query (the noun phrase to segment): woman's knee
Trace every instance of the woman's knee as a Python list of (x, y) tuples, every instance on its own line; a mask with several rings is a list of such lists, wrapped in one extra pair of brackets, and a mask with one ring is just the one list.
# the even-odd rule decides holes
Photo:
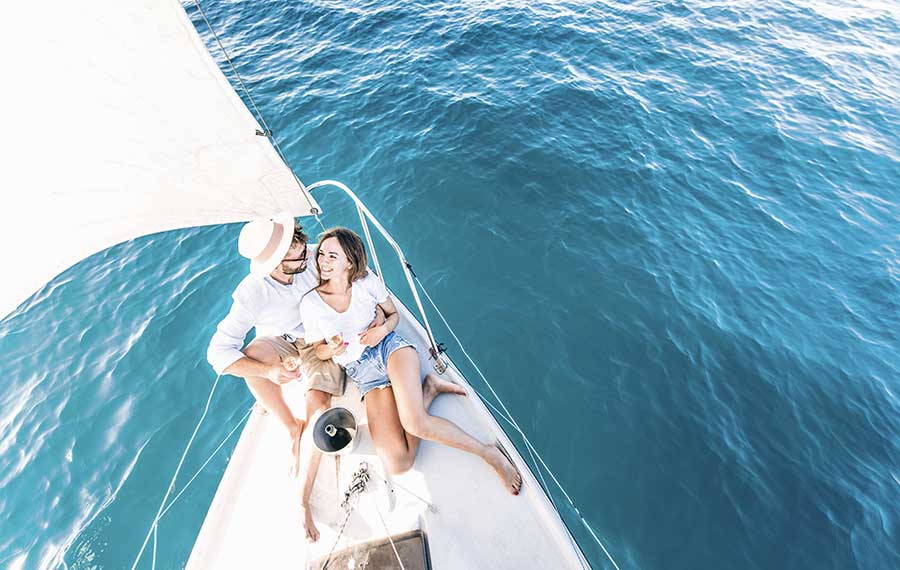
[(421, 439), (429, 439), (431, 423), (431, 418), (426, 412), (422, 411), (417, 413), (402, 414), (400, 419), (404, 429), (410, 434)]
[(390, 456), (384, 458), (385, 462), (385, 466), (391, 475), (401, 475), (407, 472), (411, 469), (414, 462), (414, 457), (411, 457), (411, 454), (408, 453), (404, 454), (393, 454)]

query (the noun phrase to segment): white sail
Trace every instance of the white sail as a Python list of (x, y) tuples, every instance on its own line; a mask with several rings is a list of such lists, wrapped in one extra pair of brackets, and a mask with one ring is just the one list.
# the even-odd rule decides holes
[(300, 217), (318, 206), (300, 187), (267, 138), (256, 134), (259, 126), (212, 59), (180, 3), (175, 0), (93, 0), (88, 4), (67, 1), (17, 2), (6, 5), (0, 27), (4, 79), (0, 102), (4, 128), (0, 182), (3, 204), (0, 210), (0, 258), (5, 278), (0, 283), (0, 318), (7, 315), (50, 279), (85, 257), (128, 239), (169, 229), (241, 221), (286, 210)]

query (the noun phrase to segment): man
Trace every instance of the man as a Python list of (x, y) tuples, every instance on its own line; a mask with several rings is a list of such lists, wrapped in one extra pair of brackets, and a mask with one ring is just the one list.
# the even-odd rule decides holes
[[(299, 470), (299, 441), (307, 421), (316, 411), (330, 407), (332, 395), (343, 394), (345, 378), (343, 371), (331, 361), (321, 361), (315, 355), (314, 348), (303, 341), (304, 331), (298, 307), (303, 295), (318, 285), (318, 275), (315, 267), (316, 245), (307, 246), (307, 237), (290, 213), (283, 213), (273, 218), (249, 222), (241, 230), (238, 245), (239, 253), (250, 260), (250, 274), (241, 281), (233, 293), (233, 304), (228, 314), (219, 324), (211, 340), (207, 353), (208, 360), (217, 373), (242, 377), (260, 405), (274, 416), (287, 430), (291, 440), (291, 472), (295, 477)], [(296, 418), (286, 403), (282, 391), (282, 386), (300, 378), (301, 374), (305, 377), (306, 402), (304, 419)], [(242, 351), (247, 332), (256, 327), (256, 338)], [(294, 357), (300, 367), (291, 371), (283, 363), (289, 357)]]

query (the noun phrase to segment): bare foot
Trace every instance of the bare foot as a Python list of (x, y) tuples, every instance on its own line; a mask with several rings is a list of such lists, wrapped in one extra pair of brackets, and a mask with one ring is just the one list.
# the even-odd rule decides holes
[(464, 389), (457, 384), (440, 378), (436, 375), (432, 373), (426, 374), (423, 389), (423, 400), (427, 402), (433, 401), (439, 394), (446, 393), (455, 394), (465, 396), (467, 395)]
[(314, 543), (319, 539), (320, 535), (308, 506), (305, 510), (304, 526), (307, 542)]
[(294, 428), (289, 430), (289, 435), (291, 439), (291, 461), (289, 471), (289, 473), (292, 478), (296, 478), (299, 474), (300, 470), (300, 440), (306, 425), (305, 420), (295, 419), (296, 423)]
[(499, 444), (488, 446), (488, 452), (486, 460), (494, 469), (500, 477), (509, 492), (514, 495), (518, 495), (520, 491), (522, 483), (521, 475), (516, 467), (506, 455), (499, 447)]

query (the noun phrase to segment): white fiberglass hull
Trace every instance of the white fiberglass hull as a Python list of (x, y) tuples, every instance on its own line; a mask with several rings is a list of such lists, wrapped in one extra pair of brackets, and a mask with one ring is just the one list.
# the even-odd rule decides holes
[[(522, 472), (524, 483), (520, 496), (509, 495), (492, 469), (475, 456), (430, 442), (422, 443), (413, 470), (386, 483), (370, 438), (364, 410), (355, 387), (349, 381), (345, 395), (332, 403), (352, 410), (360, 424), (356, 448), (337, 464), (332, 456), (323, 457), (311, 503), (321, 536), (316, 544), (306, 544), (299, 507), (302, 477), (294, 480), (288, 476), (289, 445), (286, 433), (273, 416), (253, 412), (244, 430), (200, 532), (186, 569), (305, 568), (307, 563), (329, 555), (346, 515), (339, 505), (354, 472), (363, 461), (370, 463), (375, 476), (350, 517), (335, 549), (415, 529), (426, 532), (433, 569), (506, 568), (580, 568), (589, 566), (532, 473), (466, 380), (451, 366), (444, 376), (467, 388), (468, 397), (441, 395), (435, 402), (430, 412), (452, 420), (483, 442), (501, 440)], [(399, 333), (421, 349), (428, 346), (424, 330), (395, 298), (402, 315)], [(288, 403), (299, 413), (303, 408), (303, 395), (299, 389), (288, 390)], [(309, 429), (303, 440), (303, 463), (307, 462), (312, 444)]]

